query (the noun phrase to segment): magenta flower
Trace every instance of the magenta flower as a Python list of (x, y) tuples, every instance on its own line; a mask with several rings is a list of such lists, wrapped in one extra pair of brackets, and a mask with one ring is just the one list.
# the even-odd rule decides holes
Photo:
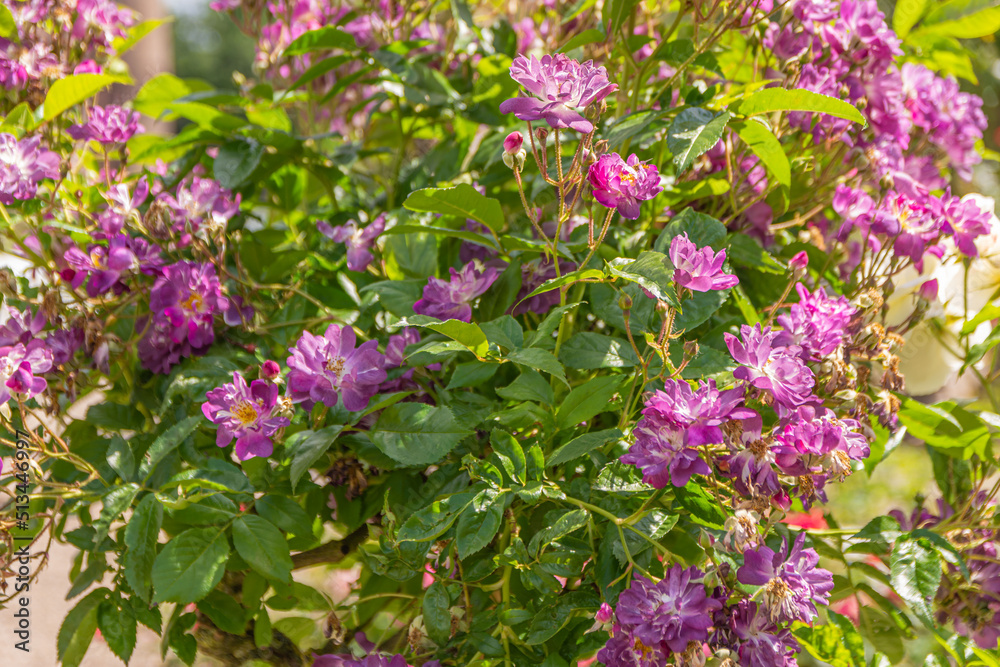
[(185, 243), (190, 242), (188, 231), (197, 232), (203, 227), (224, 229), (230, 219), (238, 213), (241, 199), (239, 194), (234, 196), (230, 191), (222, 187), (217, 181), (193, 174), (177, 185), (176, 196), (164, 193), (158, 198), (174, 212), (173, 230), (184, 235), (182, 239)]
[[(352, 654), (329, 654), (316, 656), (313, 667), (410, 667), (402, 655), (385, 656), (377, 653), (375, 644), (368, 640), (364, 632), (356, 632), (355, 639), (361, 649), (365, 652), (365, 656), (356, 659)], [(425, 663), (425, 667), (440, 667), (437, 660)]]
[(827, 604), (833, 585), (832, 573), (818, 566), (819, 557), (815, 550), (804, 548), (805, 534), (800, 532), (789, 552), (787, 538), (778, 554), (763, 544), (754, 550), (744, 550), (744, 565), (737, 570), (737, 580), (745, 584), (764, 587), (761, 601), (769, 619), (776, 623), (795, 620), (810, 622), (817, 614), (816, 603)]
[(811, 294), (802, 283), (796, 283), (796, 290), (799, 296), (799, 302), (792, 305), (789, 312), (778, 316), (777, 321), (784, 328), (774, 340), (778, 345), (799, 347), (803, 361), (819, 360), (835, 351), (845, 339), (848, 327), (856, 312), (856, 308), (850, 305), (846, 297), (841, 296), (834, 298), (828, 297), (822, 286)]
[(336, 406), (339, 394), (346, 409), (353, 411), (363, 411), (372, 396), (377, 393), (379, 384), (386, 380), (385, 358), (377, 349), (377, 341), (367, 341), (355, 349), (356, 336), (352, 328), (330, 324), (323, 336), (316, 336), (306, 330), (291, 351), (286, 363), (291, 370), (286, 380), (292, 397), (296, 402), (321, 403), (329, 407)]
[(0, 398), (0, 406), (6, 403), (14, 396), (27, 400), (39, 394), (46, 389), (47, 383), (43, 378), (34, 376), (52, 370), (52, 353), (41, 340), (35, 339), (26, 345), (21, 343), (11, 346), (0, 347)]
[(535, 97), (518, 97), (505, 100), (499, 107), (500, 113), (514, 113), (517, 118), (528, 121), (544, 120), (552, 127), (558, 129), (569, 128), (585, 134), (593, 131), (593, 124), (577, 111), (602, 100), (617, 89), (617, 85), (610, 83), (605, 67), (595, 67), (592, 61), (580, 63), (562, 54), (546, 55), (539, 60), (532, 56), (528, 59), (521, 55), (515, 58), (510, 68), (510, 76)]
[(709, 597), (702, 582), (704, 574), (695, 567), (685, 569), (675, 564), (666, 571), (663, 579), (656, 584), (642, 576), (635, 576), (629, 589), (622, 592), (619, 598), (615, 613), (619, 625), (642, 642), (645, 646), (666, 648), (675, 652), (683, 652), (691, 641), (700, 642), (706, 641), (713, 619), (713, 612), (722, 606), (719, 601)]
[(66, 131), (74, 138), (80, 140), (90, 140), (105, 144), (126, 143), (134, 134), (145, 129), (139, 124), (140, 116), (139, 112), (127, 110), (117, 105), (109, 105), (104, 107), (95, 106), (88, 109), (88, 122), (84, 124), (73, 125)]
[(589, 169), (588, 178), (593, 190), (594, 197), (603, 205), (609, 208), (616, 208), (623, 217), (629, 219), (638, 219), (640, 212), (639, 202), (652, 199), (663, 191), (656, 166), (640, 162), (636, 154), (631, 154), (626, 162), (616, 153), (602, 155)]
[(824, 472), (842, 476), (851, 472), (850, 462), (863, 460), (869, 456), (870, 448), (867, 440), (860, 432), (860, 423), (853, 419), (837, 419), (832, 412), (806, 420), (808, 408), (802, 408), (798, 417), (774, 433), (774, 444), (771, 449), (776, 463), (785, 475), (799, 476), (814, 472)]
[(108, 292), (119, 282), (122, 274), (137, 266), (137, 257), (129, 246), (128, 237), (123, 234), (111, 239), (109, 246), (91, 245), (86, 253), (76, 247), (68, 248), (64, 254), (65, 262), (76, 271), (70, 284), (75, 289), (87, 281), (87, 295), (92, 298)]
[(721, 250), (716, 254), (710, 246), (699, 248), (688, 239), (687, 232), (672, 239), (669, 251), (669, 257), (675, 268), (673, 276), (675, 283), (680, 287), (699, 292), (728, 289), (739, 283), (737, 276), (724, 273), (723, 266), (726, 259), (726, 250)]
[(39, 137), (27, 137), (19, 141), (12, 134), (0, 133), (0, 203), (8, 205), (13, 204), (15, 199), (24, 200), (35, 198), (38, 182), (43, 179), (57, 179), (59, 175), (59, 158), (56, 153), (39, 147), (40, 141)]
[(8, 305), (7, 310), (8, 317), (0, 327), (0, 346), (12, 346), (20, 343), (27, 345), (43, 330), (47, 323), (47, 318), (41, 307), (33, 316), (30, 307), (22, 312)]
[(53, 365), (60, 366), (70, 361), (85, 342), (85, 333), (82, 327), (74, 326), (68, 329), (62, 329), (51, 332), (45, 340), (46, 346), (51, 350), (53, 358)]
[(801, 648), (789, 629), (779, 627), (760, 610), (757, 603), (749, 600), (742, 600), (729, 611), (729, 630), (742, 666), (751, 667), (792, 667), (796, 665), (795, 656)]
[(143, 366), (155, 372), (165, 373), (182, 358), (194, 354), (203, 354), (214, 341), (214, 315), (224, 313), (230, 302), (223, 296), (220, 282), (211, 264), (182, 261), (165, 267), (153, 286), (150, 298), (151, 322), (141, 318), (136, 325), (139, 331), (146, 329), (146, 334), (139, 344), (138, 349)]
[(124, 228), (125, 222), (130, 219), (138, 221), (141, 217), (139, 208), (144, 202), (148, 195), (149, 187), (145, 177), (136, 180), (134, 192), (130, 194), (128, 185), (124, 184), (114, 185), (103, 195), (108, 202), (108, 208), (101, 212), (98, 217), (98, 223), (103, 233), (109, 237), (119, 234)]
[(327, 237), (338, 243), (347, 243), (347, 267), (353, 271), (365, 271), (374, 258), (370, 250), (379, 236), (385, 229), (385, 214), (380, 214), (369, 224), (365, 227), (359, 227), (357, 221), (351, 220), (342, 226), (332, 227), (323, 220), (318, 223), (319, 230)]
[(233, 382), (206, 392), (207, 401), (202, 404), (202, 411), (206, 418), (218, 426), (216, 444), (220, 447), (225, 447), (236, 437), (235, 453), (240, 461), (255, 457), (268, 457), (273, 451), (272, 439), (278, 430), (290, 424), (289, 418), (278, 415), (278, 386), (265, 380), (253, 380), (248, 387), (245, 379), (237, 372), (233, 372)]
[(620, 460), (624, 463), (634, 465), (642, 470), (644, 482), (663, 489), (668, 482), (677, 487), (684, 486), (693, 474), (711, 474), (711, 469), (700, 457), (696, 447), (706, 444), (722, 444), (725, 438), (720, 425), (730, 420), (752, 418), (756, 413), (742, 406), (743, 394), (741, 389), (717, 390), (714, 380), (710, 379), (693, 391), (687, 382), (667, 379), (664, 384), (664, 390), (656, 392), (647, 399), (642, 418), (634, 430), (636, 441)]
[(735, 361), (742, 366), (734, 371), (734, 377), (771, 394), (780, 406), (790, 410), (813, 401), (812, 391), (815, 381), (813, 373), (800, 359), (801, 352), (798, 346), (782, 346), (776, 340), (780, 334), (769, 327), (762, 329), (759, 323), (752, 328), (746, 325), (741, 326), (741, 339), (727, 332), (724, 336), (728, 348)]
[(423, 290), (423, 297), (415, 303), (413, 308), (415, 313), (437, 318), (441, 320), (456, 319), (466, 322), (472, 322), (472, 302), (488, 290), (498, 276), (496, 267), (488, 266), (481, 271), (477, 268), (477, 262), (468, 262), (460, 272), (450, 267), (450, 280), (447, 281), (431, 276)]
[(978, 255), (975, 238), (990, 233), (992, 212), (981, 208), (974, 198), (952, 196), (945, 198), (944, 212), (947, 227), (951, 231), (957, 247), (963, 254), (969, 257), (974, 257)]
[[(530, 293), (549, 280), (557, 277), (554, 263), (549, 258), (541, 258), (521, 264), (522, 279), (521, 287), (515, 299), (515, 306), (511, 312), (515, 316), (529, 312), (544, 315), (554, 306), (559, 303), (559, 290), (554, 290), (537, 295), (522, 301)], [(564, 275), (576, 268), (576, 264), (563, 260), (559, 260), (560, 275)]]

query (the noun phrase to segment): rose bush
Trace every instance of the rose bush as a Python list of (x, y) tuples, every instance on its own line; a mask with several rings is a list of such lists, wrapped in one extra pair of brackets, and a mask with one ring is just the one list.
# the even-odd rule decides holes
[[(5, 503), (0, 518), (5, 579), (17, 545), (32, 544), (37, 574), (52, 539), (78, 548), (68, 592), (75, 605), (57, 631), (59, 660), (77, 666), (98, 629), (112, 651), (128, 664), (141, 623), (188, 665), (199, 652), (231, 665), (729, 665), (998, 665), (1000, 628), (995, 394), (1000, 224), (989, 197), (960, 194), (985, 154), (983, 102), (958, 84), (975, 76), (962, 40), (987, 36), (1000, 25), (993, 3), (899, 1), (888, 20), (873, 0), (726, 0), (436, 3), (219, 0), (212, 3), (258, 41), (255, 79), (237, 77), (235, 94), (163, 73), (144, 84), (126, 107), (100, 104), (99, 91), (130, 79), (120, 56), (157, 25), (105, 0), (16, 0), (0, 8), (0, 210), (11, 267), (0, 276), (6, 317), (0, 329)], [(922, 447), (932, 462), (939, 497), (899, 500), (900, 510), (842, 527), (826, 492), (851, 474), (870, 475), (903, 442)], [(317, 565), (355, 573), (347, 597), (308, 585), (294, 572)], [(961, 373), (979, 379), (982, 399), (917, 401)], [(156, 134), (152, 121), (174, 122), (177, 132)]]

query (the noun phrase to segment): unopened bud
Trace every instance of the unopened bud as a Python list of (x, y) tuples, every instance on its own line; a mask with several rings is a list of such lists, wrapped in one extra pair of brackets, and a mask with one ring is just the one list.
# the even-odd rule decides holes
[(611, 622), (613, 615), (613, 610), (606, 602), (601, 604), (599, 609), (595, 615), (595, 620), (603, 624)]
[(518, 131), (514, 131), (507, 135), (504, 141), (504, 152), (510, 155), (514, 155), (521, 150), (523, 142), (523, 135)]
[(262, 379), (268, 380), (272, 380), (272, 381), (278, 377), (280, 373), (280, 367), (277, 362), (271, 360), (267, 360), (261, 365), (259, 374)]
[(789, 263), (789, 268), (797, 275), (801, 275), (805, 270), (807, 268), (809, 259), (806, 251), (801, 251), (793, 256)]
[(685, 359), (694, 359), (698, 354), (700, 349), (697, 341), (691, 340), (684, 342), (683, 347), (683, 354)]
[(918, 294), (920, 298), (926, 301), (933, 301), (937, 300), (939, 287), (937, 279), (932, 279), (923, 283), (918, 290)]
[(0, 294), (6, 297), (17, 297), (17, 283), (12, 270), (6, 267), (0, 268)]
[(544, 145), (546, 142), (548, 134), (548, 130), (545, 128), (536, 128), (535, 132), (537, 139)]
[(633, 301), (631, 297), (627, 294), (623, 293), (619, 299), (619, 307), (623, 310), (630, 310), (633, 305)]

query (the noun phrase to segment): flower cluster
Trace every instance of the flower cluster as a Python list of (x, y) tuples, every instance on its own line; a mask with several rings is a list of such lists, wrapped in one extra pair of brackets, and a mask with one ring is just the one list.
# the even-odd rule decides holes
[(684, 652), (690, 642), (705, 642), (713, 623), (713, 613), (723, 605), (719, 600), (708, 596), (703, 581), (704, 573), (694, 567), (685, 569), (677, 564), (666, 570), (664, 578), (656, 584), (643, 576), (634, 577), (630, 588), (620, 594), (615, 613), (615, 622), (608, 643), (596, 657), (608, 667), (623, 667), (633, 665), (664, 665), (672, 652)]
[(40, 147), (40, 137), (26, 137), (20, 140), (8, 133), (0, 133), (0, 203), (8, 205), (13, 204), (15, 200), (27, 200), (36, 197), (39, 181), (46, 179), (59, 179), (59, 157), (53, 152)]
[(183, 261), (163, 267), (150, 292), (151, 317), (137, 322), (137, 330), (146, 332), (138, 346), (139, 356), (143, 366), (155, 372), (166, 373), (184, 357), (205, 353), (215, 340), (214, 320), (217, 314), (222, 314), (229, 309), (230, 302), (224, 295), (215, 269), (211, 264)]

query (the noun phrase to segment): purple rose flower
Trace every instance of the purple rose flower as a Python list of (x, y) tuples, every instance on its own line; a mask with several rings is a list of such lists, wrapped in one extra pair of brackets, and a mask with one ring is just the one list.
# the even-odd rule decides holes
[(758, 609), (757, 603), (749, 600), (742, 600), (729, 611), (729, 629), (742, 665), (746, 667), (793, 667), (797, 664), (795, 659), (800, 647), (789, 629), (777, 627), (774, 622)]
[[(522, 279), (521, 286), (515, 300), (516, 305), (511, 312), (515, 316), (530, 312), (542, 315), (546, 314), (551, 308), (559, 303), (559, 290), (553, 290), (534, 296), (523, 301), (531, 292), (549, 280), (556, 277), (555, 264), (548, 258), (541, 258), (521, 264)], [(560, 275), (564, 275), (576, 268), (576, 264), (567, 261), (559, 260)]]
[(481, 272), (477, 266), (477, 262), (470, 262), (464, 266), (460, 272), (449, 268), (451, 279), (447, 281), (431, 276), (423, 290), (423, 297), (414, 304), (414, 312), (443, 320), (456, 319), (466, 322), (471, 322), (472, 314), (472, 301), (486, 292), (499, 275), (496, 267), (486, 266)]
[(965, 256), (974, 257), (978, 255), (975, 238), (990, 233), (992, 212), (981, 208), (976, 200), (968, 197), (962, 198), (953, 196), (946, 199), (944, 210), (947, 228), (951, 231), (957, 247)]
[(139, 112), (127, 110), (117, 105), (109, 105), (104, 107), (95, 106), (88, 109), (88, 122), (84, 124), (71, 126), (67, 131), (73, 138), (80, 140), (90, 140), (105, 144), (125, 143), (137, 132), (145, 130), (139, 123), (140, 117)]
[(834, 352), (842, 343), (847, 333), (847, 329), (857, 309), (851, 305), (845, 297), (841, 296), (834, 298), (828, 297), (824, 289), (819, 288), (811, 294), (803, 284), (797, 282), (795, 289), (799, 296), (799, 302), (792, 305), (789, 312), (778, 316), (777, 321), (784, 328), (775, 339), (776, 344), (784, 346), (798, 346), (803, 361), (813, 360), (817, 361)]
[(616, 624), (611, 631), (610, 637), (604, 647), (598, 652), (596, 657), (598, 661), (607, 667), (661, 667), (668, 664), (671, 652), (660, 644), (653, 646), (648, 646), (630, 632)]
[(800, 532), (789, 552), (787, 538), (780, 552), (776, 553), (765, 545), (744, 552), (744, 564), (737, 572), (737, 580), (745, 584), (764, 587), (762, 598), (764, 611), (773, 622), (798, 621), (809, 622), (817, 615), (815, 603), (827, 604), (833, 585), (832, 573), (817, 566), (819, 558), (815, 550), (804, 548), (805, 534)]
[(580, 63), (562, 54), (546, 55), (539, 60), (532, 56), (529, 60), (522, 55), (515, 58), (510, 68), (510, 76), (535, 97), (518, 97), (506, 100), (499, 107), (500, 113), (514, 113), (518, 119), (529, 121), (545, 120), (551, 127), (558, 129), (569, 128), (585, 134), (593, 131), (593, 124), (577, 111), (603, 99), (616, 90), (618, 86), (609, 82), (607, 72), (603, 66), (595, 67), (592, 61)]
[(214, 315), (226, 311), (230, 301), (224, 297), (214, 267), (210, 264), (182, 261), (165, 267), (153, 286), (150, 298), (151, 322), (141, 318), (136, 324), (138, 331), (146, 330), (146, 334), (137, 348), (144, 367), (156, 372), (168, 373), (170, 367), (184, 357), (194, 354), (203, 354), (214, 341)]
[[(350, 654), (335, 654), (317, 655), (312, 667), (410, 667), (402, 655), (385, 656), (375, 653), (376, 648), (374, 644), (368, 640), (364, 632), (355, 633), (355, 639), (366, 655), (361, 658), (356, 658)], [(426, 663), (425, 667), (439, 667), (438, 660)]]
[(704, 642), (713, 623), (713, 612), (722, 606), (719, 601), (709, 597), (702, 582), (704, 574), (695, 567), (685, 569), (677, 564), (666, 570), (663, 580), (656, 584), (642, 576), (635, 576), (629, 589), (621, 592), (615, 614), (619, 625), (646, 645), (651, 647), (664, 646), (673, 652), (683, 652), (691, 641)]
[(8, 205), (13, 204), (14, 200), (25, 200), (34, 198), (37, 192), (38, 182), (43, 179), (57, 179), (59, 175), (59, 158), (57, 154), (44, 148), (39, 148), (40, 137), (27, 137), (19, 141), (12, 134), (0, 133), (0, 203)]
[(629, 219), (638, 219), (640, 212), (639, 202), (652, 199), (663, 191), (656, 166), (640, 162), (636, 154), (631, 154), (626, 162), (616, 153), (602, 155), (589, 169), (588, 178), (593, 190), (594, 197), (603, 205), (609, 208), (616, 208), (623, 217)]
[(51, 352), (41, 340), (36, 339), (26, 344), (18, 343), (12, 346), (0, 347), (0, 405), (5, 404), (15, 395), (25, 400), (32, 398), (46, 389), (47, 383), (43, 378), (34, 376), (51, 370), (53, 364)]
[(772, 448), (775, 461), (784, 474), (798, 476), (821, 471), (841, 477), (851, 473), (850, 462), (863, 460), (869, 456), (870, 448), (867, 440), (860, 432), (860, 423), (853, 419), (837, 419), (832, 412), (806, 420), (801, 412), (810, 412), (803, 407), (794, 419), (774, 433), (775, 444)]
[(137, 266), (137, 258), (129, 246), (128, 237), (123, 234), (111, 239), (109, 246), (91, 245), (86, 253), (76, 247), (69, 248), (64, 254), (65, 261), (76, 272), (70, 284), (75, 289), (87, 280), (87, 295), (92, 298), (108, 292), (120, 281), (121, 275)]
[(323, 220), (318, 223), (319, 230), (326, 236), (338, 243), (347, 243), (347, 264), (349, 269), (353, 271), (365, 271), (374, 258), (370, 250), (375, 241), (385, 228), (385, 215), (380, 213), (370, 224), (363, 228), (359, 227), (357, 221), (351, 220), (344, 225), (332, 227)]
[(680, 287), (699, 292), (728, 289), (739, 283), (737, 276), (724, 273), (723, 266), (726, 259), (726, 250), (721, 250), (716, 254), (710, 246), (699, 248), (688, 239), (687, 232), (672, 239), (669, 251), (669, 257), (675, 268), (673, 275), (674, 282)]
[(182, 244), (190, 243), (189, 231), (197, 233), (204, 227), (224, 229), (230, 219), (238, 213), (241, 199), (239, 194), (234, 196), (230, 191), (224, 188), (215, 180), (193, 174), (177, 185), (176, 196), (164, 192), (159, 198), (174, 214), (173, 230), (182, 234)]
[(663, 391), (657, 391), (647, 399), (642, 418), (634, 430), (636, 441), (620, 461), (641, 468), (645, 482), (659, 488), (665, 487), (668, 481), (675, 486), (684, 486), (693, 474), (711, 474), (711, 469), (700, 457), (696, 448), (704, 444), (721, 444), (725, 440), (720, 425), (729, 420), (747, 418), (756, 414), (742, 406), (743, 392), (739, 389), (719, 391), (711, 378), (693, 391), (687, 382), (667, 379)]
[(47, 319), (41, 308), (33, 316), (30, 307), (23, 312), (9, 306), (6, 308), (8, 316), (6, 320), (0, 327), (0, 346), (12, 346), (18, 343), (28, 344), (43, 330), (47, 323)]
[(813, 402), (812, 390), (815, 380), (813, 373), (801, 360), (801, 352), (797, 346), (782, 346), (775, 341), (779, 334), (769, 327), (762, 329), (758, 323), (752, 328), (746, 325), (741, 326), (741, 339), (727, 332), (724, 336), (728, 348), (734, 360), (742, 366), (734, 371), (734, 376), (757, 388), (768, 392), (781, 407), (790, 409)]
[(291, 370), (287, 379), (292, 398), (296, 401), (319, 402), (329, 407), (336, 406), (339, 394), (346, 409), (353, 411), (363, 410), (372, 396), (378, 391), (379, 384), (386, 380), (385, 358), (377, 349), (377, 341), (367, 341), (355, 349), (356, 336), (352, 328), (330, 324), (323, 336), (316, 336), (306, 330), (291, 351), (286, 363)]
[(46, 346), (51, 350), (53, 357), (53, 364), (57, 366), (63, 365), (71, 360), (79, 349), (85, 344), (85, 333), (82, 327), (74, 326), (68, 329), (62, 329), (51, 332), (45, 340)]
[(273, 451), (272, 439), (278, 430), (290, 424), (290, 419), (278, 415), (278, 386), (265, 380), (255, 380), (248, 386), (245, 379), (237, 372), (233, 372), (233, 382), (206, 392), (207, 401), (202, 405), (202, 411), (206, 418), (218, 426), (216, 444), (220, 447), (225, 447), (236, 437), (235, 453), (240, 461), (255, 457), (268, 457)]
[(98, 223), (102, 231), (108, 238), (118, 235), (122, 231), (127, 220), (139, 220), (141, 216), (138, 209), (144, 202), (148, 195), (149, 187), (145, 178), (140, 178), (135, 184), (134, 192), (130, 194), (128, 184), (118, 184), (111, 187), (104, 195), (109, 204), (108, 208), (100, 213), (98, 217)]

